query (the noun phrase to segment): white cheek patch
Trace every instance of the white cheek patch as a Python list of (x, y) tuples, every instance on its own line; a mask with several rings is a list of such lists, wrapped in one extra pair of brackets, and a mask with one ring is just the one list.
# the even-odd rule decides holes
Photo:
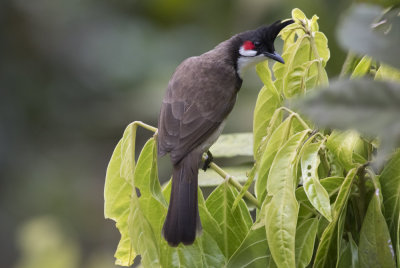
[(246, 50), (242, 47), (244, 46), (240, 47), (239, 52), (240, 55), (247, 57), (252, 57), (256, 55), (257, 53), (257, 51), (249, 49), (247, 50)]
[(237, 63), (237, 72), (240, 78), (241, 77), (242, 79), (243, 75), (243, 74), (248, 68), (253, 66), (263, 61), (267, 60), (267, 57), (266, 57), (262, 54), (254, 57), (239, 57)]

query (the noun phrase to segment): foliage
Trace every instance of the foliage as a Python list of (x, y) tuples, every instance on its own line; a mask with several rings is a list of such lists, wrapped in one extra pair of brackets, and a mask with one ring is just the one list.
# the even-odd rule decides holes
[[(395, 68), (377, 62), (385, 59), (372, 53), (360, 60), (350, 56), (343, 69), (353, 78), (333, 81), (329, 87), (325, 66), (330, 57), (327, 39), (319, 29), (316, 15), (309, 19), (298, 9), (293, 9), (292, 14), (295, 23), (285, 28), (280, 35), (285, 42), (283, 55), (286, 65), (275, 63), (271, 72), (266, 61), (257, 65), (257, 71), (264, 85), (259, 94), (254, 112), (253, 138), (248, 134), (225, 135), (210, 149), (212, 153), (215, 148), (217, 157), (246, 159), (234, 169), (228, 167), (220, 168), (213, 162), (211, 168), (224, 179), (205, 200), (200, 189), (198, 200), (203, 232), (191, 246), (169, 247), (160, 234), (169, 199), (170, 183), (161, 188), (157, 175), (156, 135), (150, 139), (143, 148), (135, 165), (134, 145), (137, 125), (156, 132), (153, 128), (138, 121), (129, 125), (113, 154), (108, 168), (105, 189), (105, 216), (114, 220), (121, 234), (121, 240), (115, 255), (117, 264), (130, 266), (137, 255), (141, 255), (142, 266), (149, 267), (370, 267), (394, 267), (399, 264), (400, 194), (400, 152), (396, 151), (378, 176), (370, 166), (377, 148), (392, 149), (397, 145), (398, 129), (399, 85), (395, 82), (400, 76)], [(283, 105), (286, 100), (309, 116), (307, 120)], [(215, 186), (216, 182), (199, 173), (200, 186)], [(228, 170), (233, 170), (247, 180), (243, 187)], [(313, 123), (342, 130), (315, 130)], [(247, 191), (254, 181), (255, 198)], [(356, 131), (347, 129), (353, 126), (368, 136), (362, 136)], [(357, 14), (367, 6), (351, 9)], [(358, 14), (353, 20), (368, 18)], [(375, 76), (377, 82), (363, 76)], [(381, 137), (380, 148), (376, 136)], [(251, 217), (251, 210), (255, 210), (255, 217)], [(389, 42), (395, 42), (392, 35)], [(253, 156), (254, 162), (248, 160)]]

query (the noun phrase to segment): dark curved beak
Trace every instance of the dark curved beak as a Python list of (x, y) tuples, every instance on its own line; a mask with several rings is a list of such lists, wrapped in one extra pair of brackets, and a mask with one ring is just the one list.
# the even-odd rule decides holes
[(284, 64), (284, 60), (278, 53), (274, 52), (275, 53), (264, 52), (263, 54), (267, 57), (279, 62), (283, 64)]

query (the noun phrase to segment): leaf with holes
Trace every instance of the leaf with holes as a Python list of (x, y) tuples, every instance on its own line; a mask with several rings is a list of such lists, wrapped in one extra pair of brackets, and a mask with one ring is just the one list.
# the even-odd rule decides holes
[(301, 157), (301, 165), (303, 184), (305, 191), (310, 202), (328, 221), (332, 220), (330, 201), (328, 193), (321, 184), (319, 180), (318, 173), (318, 167), (320, 163), (319, 151), (322, 145), (322, 141), (315, 143), (310, 143), (311, 139), (305, 143), (300, 153)]

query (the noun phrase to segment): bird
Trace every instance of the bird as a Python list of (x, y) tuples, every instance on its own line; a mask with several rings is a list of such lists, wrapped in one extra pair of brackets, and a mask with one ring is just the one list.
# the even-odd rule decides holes
[(207, 152), (208, 157), (203, 167), (205, 171), (212, 160), (212, 156), (208, 150), (217, 139), (223, 130), (227, 116), (233, 109), (237, 94), (241, 87), (243, 74), (246, 69), (268, 59), (274, 60), (283, 64), (285, 60), (275, 51), (274, 41), (281, 30), (288, 25), (294, 22), (293, 20), (278, 21), (271, 24), (237, 34), (219, 44), (213, 49), (201, 55), (188, 58), (177, 67), (168, 84), (165, 95), (162, 101), (158, 124), (157, 143), (159, 158), (169, 153), (173, 168), (170, 200), (167, 213), (162, 230), (162, 234), (169, 245), (175, 247), (182, 243), (186, 245), (193, 244), (197, 235), (201, 234), (202, 229), (198, 206), (198, 171), (201, 166), (202, 155)]

